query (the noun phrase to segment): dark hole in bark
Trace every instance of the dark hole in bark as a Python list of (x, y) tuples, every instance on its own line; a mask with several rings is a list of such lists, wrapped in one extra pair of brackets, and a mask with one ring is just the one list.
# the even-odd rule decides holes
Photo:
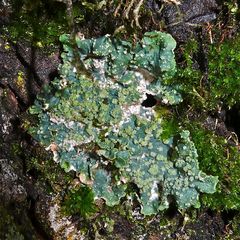
[(141, 105), (147, 108), (150, 107), (151, 107), (155, 106), (157, 102), (156, 98), (152, 95), (150, 94), (146, 94), (147, 96), (147, 98), (143, 101)]
[(168, 196), (169, 206), (169, 208), (167, 209), (165, 213), (166, 215), (169, 219), (173, 219), (179, 212), (178, 211), (176, 202), (174, 198), (170, 196)]
[(26, 170), (24, 171), (28, 173), (27, 174), (31, 176), (34, 180), (38, 180), (40, 173), (37, 169), (33, 168), (31, 170), (30, 168), (27, 172)]
[(214, 217), (215, 216), (215, 212), (211, 209), (209, 209), (208, 208), (207, 213), (210, 217)]
[(235, 105), (237, 106), (234, 106), (229, 110), (226, 112), (226, 116), (225, 123), (228, 129), (231, 131), (235, 132), (237, 135), (239, 139), (240, 137), (240, 105)]
[(98, 232), (100, 235), (107, 235), (107, 233), (106, 229), (102, 228), (100, 228)]
[(52, 72), (50, 72), (48, 77), (49, 77), (50, 82), (54, 80), (55, 78), (59, 78), (60, 76), (60, 75), (57, 69), (53, 70)]
[(233, 218), (239, 213), (237, 210), (226, 210), (222, 211), (221, 215), (223, 220), (226, 226), (227, 225), (228, 225)]

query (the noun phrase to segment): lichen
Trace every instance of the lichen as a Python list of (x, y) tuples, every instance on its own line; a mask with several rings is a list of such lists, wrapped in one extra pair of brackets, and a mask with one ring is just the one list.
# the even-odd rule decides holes
[(186, 208), (192, 206), (199, 206), (198, 197), (200, 192), (214, 193), (218, 178), (212, 176), (208, 176), (199, 170), (197, 153), (188, 131), (182, 131), (179, 136), (172, 136), (166, 139), (161, 138), (162, 131), (161, 118), (156, 116), (154, 108), (147, 108), (141, 105), (147, 94), (151, 94), (157, 101), (170, 105), (178, 104), (182, 99), (175, 86), (167, 86), (163, 82), (175, 74), (175, 67), (174, 50), (176, 43), (169, 34), (158, 32), (147, 32), (141, 41), (135, 44), (107, 36), (96, 39), (82, 39), (76, 38), (76, 48), (67, 34), (60, 37), (64, 45), (64, 52), (62, 53), (63, 63), (60, 67), (61, 78), (52, 81), (52, 87), (47, 86), (31, 108), (30, 113), (38, 115), (39, 121), (38, 125), (29, 129), (32, 135), (49, 150), (53, 151), (54, 161), (59, 162), (66, 171), (74, 170), (80, 175), (83, 182), (93, 188), (95, 199), (103, 198), (110, 207), (120, 203), (120, 199), (125, 196), (128, 183), (134, 182), (139, 189), (140, 194), (138, 197), (142, 207), (141, 212), (146, 215), (150, 215), (167, 208), (169, 204), (168, 196), (174, 196), (179, 208)]

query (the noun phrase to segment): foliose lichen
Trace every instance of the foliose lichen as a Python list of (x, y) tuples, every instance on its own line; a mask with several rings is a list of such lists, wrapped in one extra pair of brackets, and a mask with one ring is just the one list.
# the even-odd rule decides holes
[(168, 197), (173, 196), (176, 200), (179, 208), (186, 208), (193, 205), (197, 207), (198, 203), (199, 192), (214, 193), (217, 182), (217, 177), (209, 176), (199, 170), (197, 153), (188, 131), (182, 131), (180, 136), (162, 140), (161, 118), (155, 116), (154, 108), (147, 108), (141, 105), (147, 94), (153, 95), (156, 101), (171, 105), (179, 103), (182, 99), (176, 88), (164, 85), (164, 80), (174, 76), (175, 69), (174, 49), (176, 45), (175, 40), (168, 34), (160, 32), (149, 32), (144, 34), (142, 40), (135, 44), (107, 36), (96, 39), (75, 39), (75, 47), (67, 34), (61, 37), (64, 47), (62, 55), (63, 63), (60, 67), (60, 78), (54, 80), (51, 86), (47, 86), (31, 108), (30, 113), (38, 115), (39, 121), (38, 125), (30, 129), (31, 134), (43, 145), (53, 152), (54, 160), (58, 162), (68, 171), (73, 170), (77, 172), (81, 181), (92, 188), (95, 198), (103, 198), (110, 207), (119, 204), (121, 198), (125, 196), (128, 183), (134, 182), (140, 190), (139, 201), (142, 207), (141, 212), (146, 215), (150, 215), (167, 208), (169, 204)]

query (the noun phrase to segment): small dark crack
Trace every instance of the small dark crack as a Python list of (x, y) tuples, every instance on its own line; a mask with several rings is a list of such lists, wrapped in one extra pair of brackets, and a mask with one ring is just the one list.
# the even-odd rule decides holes
[(225, 225), (227, 225), (231, 223), (231, 222), (234, 218), (239, 212), (240, 211), (234, 210), (225, 210), (221, 212), (221, 215)]
[(12, 43), (13, 48), (14, 47), (16, 55), (18, 59), (25, 68), (33, 77), (35, 81), (39, 88), (41, 87), (43, 83), (42, 82), (40, 78), (36, 72), (35, 67), (35, 62), (36, 54), (35, 47), (33, 46), (31, 46), (31, 58), (30, 63), (27, 62), (21, 54), (19, 48), (22, 47), (17, 44)]
[(240, 105), (234, 105), (230, 110), (226, 111), (225, 123), (229, 131), (235, 132), (238, 137), (239, 140), (240, 138), (240, 120), (239, 122), (240, 116)]
[(14, 96), (18, 103), (19, 108), (21, 111), (25, 111), (26, 110), (28, 106), (22, 99), (19, 95), (17, 91), (12, 87), (11, 86), (10, 84), (7, 84), (7, 86)]
[(29, 220), (30, 219), (33, 226), (38, 235), (39, 239), (46, 240), (50, 240), (51, 238), (49, 236), (42, 227), (42, 226), (39, 222), (35, 214), (35, 210), (36, 200), (31, 197), (28, 198), (30, 205), (28, 213)]
[[(20, 50), (21, 46), (19, 43), (14, 43), (10, 41), (9, 41), (11, 45), (15, 51), (15, 54), (17, 58), (22, 65), (25, 69), (27, 74), (27, 79), (26, 84), (28, 99), (29, 99), (28, 103), (25, 104), (30, 105), (34, 102), (36, 96), (34, 88), (34, 84), (36, 84), (37, 88), (41, 89), (43, 83), (41, 79), (38, 75), (35, 68), (36, 55), (36, 51), (34, 46), (31, 46), (30, 53), (30, 62), (28, 63), (22, 55)], [(18, 102), (20, 99), (21, 98), (18, 98)]]

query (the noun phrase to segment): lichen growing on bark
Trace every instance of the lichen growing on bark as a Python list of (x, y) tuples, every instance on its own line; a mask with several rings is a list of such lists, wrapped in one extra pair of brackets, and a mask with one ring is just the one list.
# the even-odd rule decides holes
[(48, 149), (52, 151), (54, 160), (68, 171), (73, 170), (77, 172), (81, 181), (93, 189), (95, 198), (103, 198), (110, 207), (120, 203), (120, 199), (126, 195), (126, 189), (129, 183), (134, 182), (139, 189), (138, 199), (141, 204), (143, 214), (148, 215), (154, 214), (169, 207), (168, 196), (174, 196), (179, 208), (186, 208), (192, 206), (199, 206), (198, 197), (200, 192), (214, 193), (218, 178), (212, 176), (208, 176), (199, 170), (197, 153), (188, 131), (182, 131), (179, 136), (173, 136), (163, 141), (161, 137), (162, 130), (161, 123), (161, 118), (155, 116), (154, 108), (146, 108), (142, 104), (147, 94), (152, 95), (157, 103), (162, 103), (170, 105), (177, 104), (182, 100), (176, 87), (164, 85), (164, 80), (174, 76), (175, 69), (174, 49), (176, 45), (175, 41), (169, 34), (158, 32), (149, 32), (144, 34), (142, 40), (135, 44), (107, 36), (96, 39), (76, 39), (75, 43), (71, 42), (68, 35), (64, 35), (60, 38), (64, 45), (64, 52), (62, 53), (63, 63), (60, 67), (60, 78), (53, 81), (51, 86), (47, 86), (31, 108), (30, 113), (38, 115), (39, 121), (38, 125), (30, 129), (31, 134)]

